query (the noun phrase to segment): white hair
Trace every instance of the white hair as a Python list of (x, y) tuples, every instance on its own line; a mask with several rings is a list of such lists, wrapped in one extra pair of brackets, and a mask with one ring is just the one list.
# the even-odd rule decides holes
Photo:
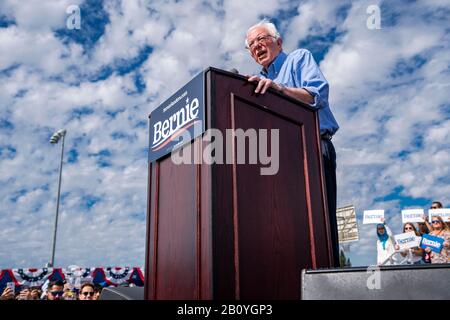
[(275, 25), (268, 20), (267, 19), (263, 19), (263, 20), (256, 24), (252, 26), (247, 30), (245, 42), (245, 46), (248, 47), (248, 44), (247, 37), (251, 30), (252, 30), (258, 27), (264, 27), (270, 35), (274, 37), (277, 41), (280, 37), (281, 39), (281, 36), (277, 29)]

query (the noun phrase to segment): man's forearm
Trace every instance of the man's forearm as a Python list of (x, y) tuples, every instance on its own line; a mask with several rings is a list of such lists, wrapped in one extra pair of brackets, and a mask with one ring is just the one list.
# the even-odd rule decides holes
[(285, 87), (282, 91), (285, 94), (301, 101), (310, 105), (314, 104), (314, 97), (306, 90), (302, 88)]

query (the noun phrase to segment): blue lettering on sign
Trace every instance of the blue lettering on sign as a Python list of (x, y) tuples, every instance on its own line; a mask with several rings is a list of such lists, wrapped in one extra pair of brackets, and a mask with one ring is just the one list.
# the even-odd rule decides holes
[(399, 245), (400, 244), (404, 244), (410, 242), (415, 241), (415, 237), (409, 237), (411, 238), (407, 238), (398, 240)]

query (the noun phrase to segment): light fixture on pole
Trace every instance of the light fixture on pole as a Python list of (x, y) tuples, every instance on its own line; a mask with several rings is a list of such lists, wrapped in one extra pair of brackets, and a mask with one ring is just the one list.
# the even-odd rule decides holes
[(60, 197), (61, 186), (62, 174), (63, 159), (64, 151), (64, 145), (66, 133), (67, 132), (65, 129), (61, 129), (54, 133), (50, 139), (50, 143), (53, 144), (57, 144), (62, 137), (61, 152), (61, 156), (59, 172), (59, 178), (57, 198), (57, 202), (55, 220), (53, 240), (52, 251), (51, 261), (49, 266), (54, 268), (54, 260), (55, 254), (56, 240), (58, 220), (59, 209)]

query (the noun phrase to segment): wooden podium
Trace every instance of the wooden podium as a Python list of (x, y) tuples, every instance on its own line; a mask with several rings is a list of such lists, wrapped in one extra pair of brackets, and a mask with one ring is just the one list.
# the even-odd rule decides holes
[(145, 299), (169, 300), (214, 299), (300, 299), (302, 269), (331, 267), (333, 263), (327, 211), (324, 180), (322, 172), (319, 129), (317, 112), (305, 104), (271, 90), (262, 95), (254, 95), (255, 85), (247, 82), (245, 77), (213, 68), (205, 70), (205, 99), (206, 129), (215, 128), (223, 132), (227, 129), (279, 129), (279, 172), (275, 175), (260, 175), (261, 165), (249, 164), (174, 164), (168, 155), (149, 164), (145, 286)]

